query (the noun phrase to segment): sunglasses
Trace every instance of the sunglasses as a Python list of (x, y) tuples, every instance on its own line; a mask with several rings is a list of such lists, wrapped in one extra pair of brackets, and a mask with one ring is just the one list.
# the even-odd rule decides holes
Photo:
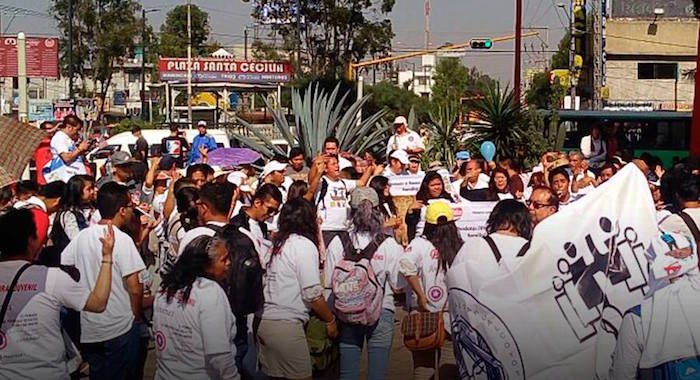
[(535, 209), (540, 209), (544, 207), (553, 206), (552, 204), (542, 203), (541, 203), (534, 201), (527, 201), (526, 203), (528, 207), (532, 206)]

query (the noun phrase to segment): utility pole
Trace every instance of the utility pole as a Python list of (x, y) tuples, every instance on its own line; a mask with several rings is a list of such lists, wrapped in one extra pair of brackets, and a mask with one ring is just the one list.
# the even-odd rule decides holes
[(593, 30), (593, 109), (596, 110), (602, 109), (602, 97), (603, 75), (602, 71), (603, 59), (603, 32), (604, 12), (605, 0), (601, 3), (594, 1), (592, 4), (593, 21), (592, 19)]
[(521, 82), (521, 59), (522, 23), (522, 0), (516, 0), (515, 29), (515, 47), (514, 82), (514, 97), (516, 104), (520, 104), (520, 100), (521, 90), (520, 86)]
[(574, 21), (575, 16), (574, 14), (575, 0), (571, 0), (570, 7), (570, 15), (569, 19), (570, 23), (570, 52), (569, 56), (570, 72), (570, 89), (571, 105), (571, 109), (576, 109), (576, 88), (577, 82), (575, 76), (576, 72), (575, 53), (575, 38), (576, 31)]
[(142, 10), (142, 26), (141, 47), (141, 51), (142, 55), (141, 60), (141, 89), (140, 93), (141, 103), (141, 119), (146, 121), (146, 115), (145, 111), (146, 107), (145, 88), (145, 71), (146, 49), (146, 41), (145, 43), (146, 35), (146, 11), (144, 7)]
[(19, 121), (23, 122), (27, 122), (28, 117), (27, 96), (27, 84), (26, 61), (26, 41), (24, 32), (19, 32), (17, 38), (17, 51), (18, 73), (18, 90), (19, 94), (18, 117)]
[(248, 32), (247, 25), (244, 29), (244, 60), (248, 61)]
[(192, 64), (192, 48), (191, 44), (192, 40), (191, 31), (191, 0), (188, 0), (187, 5), (187, 30), (188, 34), (187, 57), (187, 107), (189, 128), (191, 128), (193, 124), (192, 113), (191, 101), (192, 95), (192, 72), (191, 68)]
[(69, 18), (68, 32), (69, 36), (68, 41), (68, 53), (69, 57), (68, 74), (68, 95), (69, 99), (73, 99), (73, 19), (74, 13), (73, 4), (73, 0), (69, 0), (68, 18)]
[(431, 37), (430, 24), (430, 13), (431, 7), (430, 0), (424, 0), (425, 25), (424, 38), (424, 48), (429, 50), (431, 41), (430, 42)]
[(302, 12), (300, 0), (296, 0), (296, 16), (297, 38), (297, 66), (296, 70), (297, 78), (301, 78), (302, 76), (301, 51), (301, 47), (302, 43), (301, 38), (301, 22)]

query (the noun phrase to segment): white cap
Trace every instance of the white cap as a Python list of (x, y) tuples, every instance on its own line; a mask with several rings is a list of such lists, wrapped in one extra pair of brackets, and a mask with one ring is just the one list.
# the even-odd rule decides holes
[(281, 163), (275, 160), (273, 160), (268, 163), (263, 169), (263, 171), (260, 177), (262, 179), (266, 178), (265, 177), (273, 172), (278, 171), (284, 170), (286, 169), (288, 165), (284, 163)]
[(198, 126), (202, 126), (207, 127), (207, 122), (204, 120), (200, 120), (197, 124)]
[(395, 118), (393, 124), (395, 125), (399, 124), (403, 125), (407, 125), (407, 119), (403, 116), (399, 116)]
[(251, 192), (252, 190), (247, 183), (248, 178), (246, 174), (240, 171), (235, 171), (230, 173), (227, 177), (227, 181), (239, 187), (241, 191), (246, 192)]
[(402, 150), (396, 150), (389, 156), (398, 160), (403, 164), (405, 165), (409, 165), (410, 163), (408, 155), (406, 151)]
[(338, 157), (339, 169), (341, 171), (347, 168), (349, 168), (353, 167), (352, 163), (350, 160), (346, 159), (343, 157)]

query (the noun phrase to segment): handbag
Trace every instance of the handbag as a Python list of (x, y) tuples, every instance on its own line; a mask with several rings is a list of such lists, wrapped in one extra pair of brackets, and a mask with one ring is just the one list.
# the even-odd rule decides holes
[(446, 338), (444, 318), (443, 319), (444, 310), (437, 312), (420, 312), (407, 315), (403, 320), (401, 326), (401, 330), (405, 347), (411, 351), (418, 351), (438, 349), (443, 345)]
[(307, 343), (311, 357), (312, 367), (314, 371), (323, 371), (332, 366), (339, 356), (338, 348), (334, 341), (327, 336), (326, 331), (326, 323), (314, 314), (311, 314), (309, 321), (306, 326), (305, 330)]

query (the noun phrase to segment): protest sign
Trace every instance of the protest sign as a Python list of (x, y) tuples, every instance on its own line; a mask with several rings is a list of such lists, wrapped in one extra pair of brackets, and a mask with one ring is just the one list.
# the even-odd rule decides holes
[(419, 190), (424, 177), (424, 175), (397, 175), (389, 177), (390, 192), (391, 196), (415, 196)]
[(502, 258), (495, 275), (481, 276), (478, 262), (468, 257), (466, 261), (450, 268), (447, 276), (452, 335), (455, 355), (461, 378), (516, 379), (582, 379), (607, 378), (618, 329), (625, 312), (640, 302), (649, 289), (645, 253), (657, 231), (655, 211), (645, 176), (633, 165), (627, 165), (610, 180), (592, 191), (585, 197), (540, 223), (535, 229), (530, 248), (523, 258)]

